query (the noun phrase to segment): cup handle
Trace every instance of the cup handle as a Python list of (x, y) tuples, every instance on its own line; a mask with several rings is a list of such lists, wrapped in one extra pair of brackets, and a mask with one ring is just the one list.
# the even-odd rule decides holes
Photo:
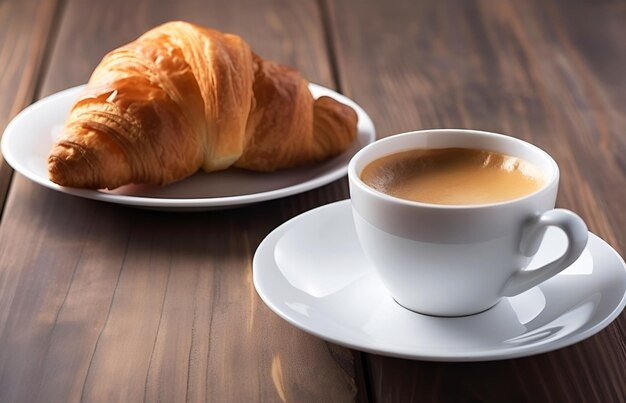
[(555, 226), (564, 231), (568, 239), (568, 247), (561, 257), (535, 270), (529, 271), (519, 270), (511, 276), (503, 288), (502, 295), (509, 297), (517, 295), (551, 278), (569, 266), (578, 259), (587, 244), (588, 236), (588, 229), (583, 220), (577, 214), (565, 209), (552, 209), (534, 218), (524, 226), (520, 244), (520, 250), (524, 256), (531, 257), (537, 253), (547, 226)]

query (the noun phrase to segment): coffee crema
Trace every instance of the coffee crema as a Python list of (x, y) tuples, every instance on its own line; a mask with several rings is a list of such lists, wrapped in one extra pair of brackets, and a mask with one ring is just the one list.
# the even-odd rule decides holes
[(545, 179), (540, 170), (529, 162), (519, 158), (487, 150), (460, 148), (446, 148), (442, 149), (417, 149), (399, 152), (378, 159), (370, 163), (362, 170), (360, 177), (367, 185), (379, 191), (392, 196), (413, 201), (436, 204), (453, 205), (469, 205), (493, 203), (516, 199), (537, 191), (544, 185)]

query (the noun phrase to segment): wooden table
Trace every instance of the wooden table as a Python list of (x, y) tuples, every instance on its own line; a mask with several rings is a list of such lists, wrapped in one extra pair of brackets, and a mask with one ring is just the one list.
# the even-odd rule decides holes
[[(433, 363), (389, 358), (339, 347), (295, 329), (273, 313), (259, 299), (251, 282), (251, 259), (259, 243), (272, 229), (303, 211), (348, 197), (346, 179), (296, 196), (236, 209), (199, 213), (152, 212), (68, 196), (33, 184), (3, 163), (0, 178), (0, 200), (4, 200), (0, 229), (0, 402), (132, 401), (373, 401), (626, 402), (626, 318), (624, 314), (600, 333), (574, 346), (528, 358), (480, 363)], [(85, 82), (102, 55), (161, 22), (180, 18), (242, 35), (260, 55), (298, 68), (310, 81), (333, 87), (360, 103), (373, 117), (380, 137), (409, 130), (444, 127), (464, 127), (508, 133), (539, 145), (553, 155), (563, 170), (558, 205), (578, 212), (595, 232), (625, 256), (626, 252), (626, 5), (623, 1), (494, 1), (220, 0), (143, 1), (7, 0), (0, 2), (0, 129), (23, 107), (44, 96)]]

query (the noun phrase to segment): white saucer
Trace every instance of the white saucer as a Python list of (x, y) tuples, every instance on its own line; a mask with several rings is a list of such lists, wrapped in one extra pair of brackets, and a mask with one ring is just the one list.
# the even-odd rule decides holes
[(167, 186), (124, 186), (113, 191), (80, 189), (60, 186), (48, 180), (47, 158), (53, 144), (61, 133), (66, 116), (77, 98), (83, 86), (71, 88), (49, 96), (33, 104), (22, 111), (9, 123), (2, 137), (2, 152), (5, 159), (14, 169), (34, 182), (57, 191), (91, 199), (146, 208), (162, 210), (207, 210), (224, 208), (270, 200), (303, 192), (325, 185), (346, 175), (348, 164), (353, 155), (363, 147), (375, 140), (375, 128), (370, 118), (364, 110), (352, 100), (330, 89), (310, 83), (309, 88), (314, 97), (329, 96), (353, 108), (358, 116), (357, 138), (346, 152), (334, 158), (313, 166), (278, 171), (273, 173), (262, 173), (233, 169), (208, 174), (200, 172), (186, 179)]
[[(514, 358), (545, 352), (570, 345), (597, 333), (617, 317), (626, 304), (626, 265), (620, 256), (600, 238), (590, 233), (588, 246), (577, 262), (561, 273), (543, 284), (515, 297), (504, 299), (493, 308), (481, 314), (459, 318), (437, 318), (418, 314), (400, 307), (377, 280), (356, 239), (349, 199), (309, 211), (285, 223), (268, 235), (258, 248), (253, 263), (254, 284), (263, 301), (277, 314), (300, 329), (332, 342), (367, 352), (405, 358), (439, 361), (476, 361)], [(558, 256), (565, 247), (567, 240), (561, 232), (549, 228), (540, 249), (529, 268), (536, 267)]]

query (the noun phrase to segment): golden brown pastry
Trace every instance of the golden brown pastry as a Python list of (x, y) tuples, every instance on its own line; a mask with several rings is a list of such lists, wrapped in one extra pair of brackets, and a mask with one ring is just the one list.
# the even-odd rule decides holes
[(328, 97), (314, 100), (307, 87), (308, 83), (297, 71), (258, 57), (240, 37), (181, 22), (170, 22), (149, 31), (136, 40), (107, 54), (93, 72), (88, 84), (69, 114), (63, 135), (54, 146), (49, 156), (48, 167), (50, 179), (63, 186), (112, 189), (130, 183), (158, 184), (163, 185), (185, 178), (202, 168), (206, 172), (224, 169), (232, 166), (259, 171), (268, 171), (314, 163), (338, 154), (347, 149), (356, 136), (357, 115), (352, 109)]

